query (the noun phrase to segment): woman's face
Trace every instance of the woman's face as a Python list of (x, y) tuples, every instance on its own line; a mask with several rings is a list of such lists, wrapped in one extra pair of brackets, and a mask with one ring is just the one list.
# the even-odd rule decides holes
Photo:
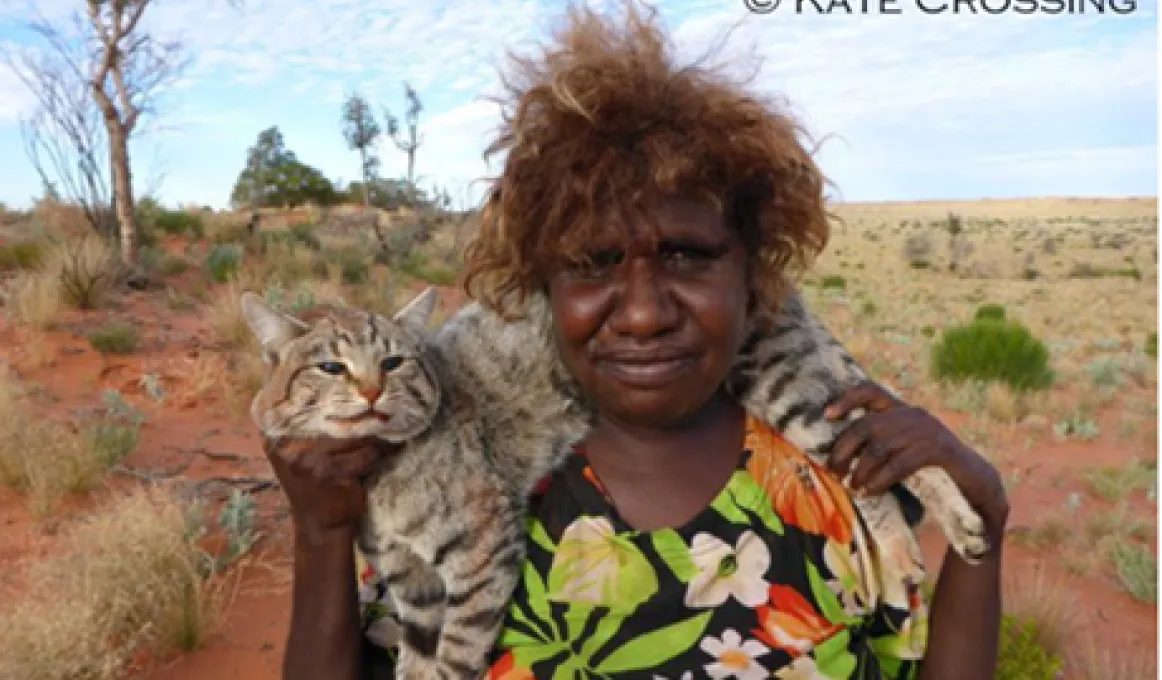
[(609, 236), (591, 245), (592, 266), (561, 269), (548, 279), (557, 343), (564, 363), (602, 413), (625, 424), (643, 427), (674, 427), (695, 414), (712, 398), (725, 378), (742, 340), (747, 309), (746, 254), (739, 236), (726, 225), (714, 205), (680, 198), (656, 203), (651, 212), (657, 226), (657, 247), (647, 236), (621, 224), (611, 227)]

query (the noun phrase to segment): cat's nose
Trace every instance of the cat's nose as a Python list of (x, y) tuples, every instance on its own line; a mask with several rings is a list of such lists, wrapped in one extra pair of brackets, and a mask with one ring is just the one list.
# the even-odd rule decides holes
[(366, 399), (369, 404), (373, 404), (377, 402), (383, 391), (381, 386), (375, 385), (373, 386), (365, 386), (360, 389), (360, 394)]

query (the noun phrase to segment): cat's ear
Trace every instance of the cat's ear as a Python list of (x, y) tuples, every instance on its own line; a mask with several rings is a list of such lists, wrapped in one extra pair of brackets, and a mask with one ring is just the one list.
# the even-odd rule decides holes
[(303, 334), (308, 328), (302, 323), (273, 309), (257, 294), (247, 291), (240, 296), (240, 307), (246, 321), (262, 348), (264, 358), (270, 365), (276, 363), (279, 350), (289, 342)]
[(422, 329), (426, 327), (429, 322), (434, 311), (438, 293), (434, 287), (428, 287), (394, 315), (393, 320), (404, 325)]

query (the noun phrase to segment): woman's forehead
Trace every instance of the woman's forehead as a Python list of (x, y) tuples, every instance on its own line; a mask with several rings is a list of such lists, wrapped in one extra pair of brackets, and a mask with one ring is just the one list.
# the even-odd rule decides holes
[(603, 242), (616, 241), (662, 240), (666, 239), (726, 236), (728, 229), (717, 207), (708, 201), (675, 198), (667, 201), (646, 203), (635, 207), (627, 212), (610, 210), (603, 216), (590, 236), (595, 240)]

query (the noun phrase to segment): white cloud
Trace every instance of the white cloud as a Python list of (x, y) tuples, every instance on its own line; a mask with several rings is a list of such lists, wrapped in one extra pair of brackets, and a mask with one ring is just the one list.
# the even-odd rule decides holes
[[(942, 179), (949, 183), (980, 183), (1003, 167), (1016, 182), (1041, 172), (1052, 176), (1054, 165), (1085, 151), (1090, 161), (1157, 172), (1142, 149), (1153, 148), (1157, 107), (1157, 39), (1149, 7), (1135, 17), (907, 16), (875, 17), (747, 16), (741, 0), (657, 1), (684, 57), (698, 56), (727, 26), (744, 19), (721, 56), (738, 64), (751, 45), (766, 59), (754, 86), (765, 92), (785, 94), (816, 137), (835, 134), (842, 138), (824, 147), (825, 168), (855, 195), (880, 190), (889, 179), (871, 177), (888, 171), (913, 172), (949, 155), (963, 166)], [(403, 80), (415, 86), (426, 106), (420, 120), (426, 141), (417, 158), (418, 173), (440, 183), (465, 182), (489, 172), (480, 157), (498, 120), (496, 105), (475, 99), (497, 85), (496, 68), (507, 48), (522, 49), (560, 8), (552, 0), (450, 0), (423, 4), (410, 0), (246, 0), (239, 11), (222, 0), (185, 0), (159, 4), (148, 18), (150, 27), (162, 34), (183, 36), (196, 62), (165, 108), (187, 140), (249, 137), (289, 106), (288, 117), (308, 108), (326, 120), (296, 121), (298, 138), (313, 127), (329, 130), (307, 145), (329, 175), (351, 164), (340, 144), (326, 153), (340, 100), (353, 87), (401, 114)], [(12, 74), (0, 70), (0, 128), (30, 101)], [(214, 92), (243, 102), (250, 91), (260, 112), (214, 110)], [(382, 146), (386, 174), (402, 176), (407, 162), (387, 140)], [(75, 6), (75, 0), (40, 0), (37, 10), (58, 18)], [(3, 20), (20, 16), (17, 0), (0, 0), (0, 37), (6, 36)], [(176, 166), (170, 176), (184, 188), (198, 183), (181, 175), (207, 172)], [(1024, 160), (992, 161), (998, 154), (1027, 155)], [(1056, 160), (1036, 160), (1055, 148)], [(612, 0), (596, 0), (603, 7), (614, 7)]]

